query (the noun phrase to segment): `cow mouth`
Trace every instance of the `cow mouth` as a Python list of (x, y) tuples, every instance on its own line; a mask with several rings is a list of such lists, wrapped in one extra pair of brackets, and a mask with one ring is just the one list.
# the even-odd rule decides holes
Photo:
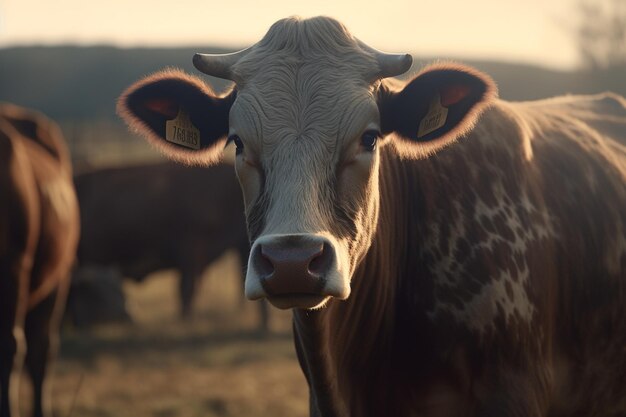
[(288, 294), (272, 295), (268, 295), (266, 298), (273, 306), (279, 309), (289, 309), (293, 308), (306, 309), (317, 309), (323, 307), (331, 297), (326, 295), (302, 293), (286, 293)]

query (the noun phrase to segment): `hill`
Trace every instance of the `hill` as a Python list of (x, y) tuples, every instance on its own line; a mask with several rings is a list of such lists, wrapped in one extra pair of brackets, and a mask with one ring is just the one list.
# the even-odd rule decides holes
[[(0, 49), (0, 101), (7, 101), (37, 109), (60, 122), (77, 162), (92, 165), (118, 163), (120, 158), (140, 159), (147, 155), (151, 158), (155, 157), (144, 144), (137, 141), (130, 136), (115, 113), (115, 102), (120, 93), (130, 84), (145, 75), (168, 66), (174, 66), (202, 77), (220, 91), (228, 85), (226, 81), (202, 75), (193, 68), (191, 61), (193, 54), (198, 51), (210, 53), (229, 52), (216, 47), (204, 46), (173, 48), (136, 48), (126, 49), (107, 46), (32, 46)], [(527, 100), (568, 93), (593, 93), (609, 89), (626, 95), (626, 80), (623, 72), (605, 73), (566, 72), (547, 69), (531, 65), (489, 61), (463, 60), (489, 74), (498, 82), (501, 97), (510, 100)], [(410, 74), (435, 59), (431, 57), (417, 57)]]
[[(124, 49), (106, 46), (81, 47), (77, 46), (40, 47), (20, 47), (0, 49), (0, 100), (13, 102), (38, 109), (58, 120), (102, 119), (115, 119), (114, 106), (116, 98), (125, 87), (142, 76), (168, 66), (174, 66), (199, 75), (190, 62), (194, 52), (226, 52), (218, 48), (202, 46), (179, 48), (142, 48)], [(493, 76), (500, 87), (500, 94), (504, 99), (519, 100), (539, 98), (562, 93), (593, 93), (598, 87), (590, 74), (557, 71), (529, 65), (486, 61), (465, 61)], [(420, 57), (415, 60), (413, 72), (434, 58)], [(210, 77), (204, 77), (220, 90), (227, 85), (225, 81)]]

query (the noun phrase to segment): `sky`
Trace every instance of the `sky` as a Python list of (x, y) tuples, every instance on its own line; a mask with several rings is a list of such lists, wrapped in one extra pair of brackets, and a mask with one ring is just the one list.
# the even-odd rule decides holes
[(321, 15), (332, 16), (343, 22), (353, 34), (371, 46), (389, 52), (407, 52), (425, 56), (491, 59), (530, 63), (558, 69), (572, 69), (578, 65), (578, 55), (571, 31), (575, 24), (577, 0), (381, 0), (377, 1), (331, 0), (302, 1), (292, 0), (108, 0), (99, 2), (92, 0), (0, 0), (0, 47), (33, 44), (111, 44), (124, 47), (143, 46), (222, 45), (235, 49), (255, 43), (263, 36), (271, 24), (281, 18), (294, 15), (306, 17)]

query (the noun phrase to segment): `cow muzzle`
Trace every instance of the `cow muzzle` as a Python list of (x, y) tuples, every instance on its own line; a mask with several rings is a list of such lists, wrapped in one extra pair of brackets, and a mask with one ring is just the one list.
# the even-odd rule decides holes
[(331, 297), (346, 299), (349, 294), (349, 285), (339, 266), (336, 245), (329, 239), (320, 235), (298, 234), (296, 235), (270, 235), (259, 238), (252, 246), (246, 279), (245, 291), (247, 298), (252, 300), (265, 298), (277, 308), (319, 308)]

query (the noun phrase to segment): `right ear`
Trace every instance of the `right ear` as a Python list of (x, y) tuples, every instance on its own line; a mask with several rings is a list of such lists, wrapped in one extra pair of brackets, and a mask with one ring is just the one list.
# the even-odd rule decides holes
[(205, 165), (216, 163), (220, 159), (229, 129), (229, 112), (236, 95), (235, 89), (222, 96), (217, 96), (203, 81), (180, 70), (170, 69), (155, 73), (133, 84), (124, 91), (117, 102), (117, 112), (132, 130), (140, 134), (165, 155), (171, 159), (188, 164)]

